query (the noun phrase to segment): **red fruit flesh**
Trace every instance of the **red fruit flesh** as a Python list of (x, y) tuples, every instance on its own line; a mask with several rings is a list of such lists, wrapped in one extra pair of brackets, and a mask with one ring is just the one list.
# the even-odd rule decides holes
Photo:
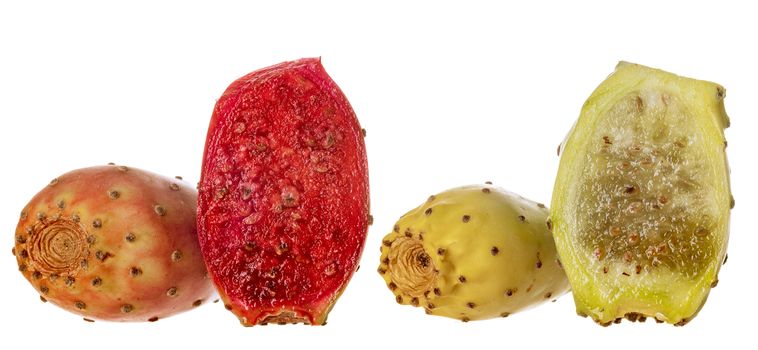
[(324, 324), (329, 311), (355, 271), (365, 243), (369, 212), (369, 195), (367, 162), (362, 132), (355, 115), (345, 96), (328, 75), (318, 59), (302, 59), (276, 65), (253, 72), (232, 83), (217, 102), (207, 135), (198, 202), (198, 226), (201, 248), (208, 268), (227, 306), (246, 325), (273, 323), (291, 323)]

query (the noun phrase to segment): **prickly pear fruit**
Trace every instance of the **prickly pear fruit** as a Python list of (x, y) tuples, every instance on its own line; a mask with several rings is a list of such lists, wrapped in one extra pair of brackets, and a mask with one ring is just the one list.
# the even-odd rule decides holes
[(217, 102), (209, 127), (200, 183), (198, 224), (201, 247), (208, 268), (225, 304), (240, 320), (243, 325), (302, 323), (314, 325), (324, 325), (328, 313), (356, 270), (365, 242), (369, 220), (369, 195), (367, 162), (362, 130), (347, 99), (327, 74), (318, 59), (302, 59), (276, 65), (253, 72), (232, 83)]
[(577, 122), (565, 141), (552, 201), (551, 223), (559, 253), (572, 286), (577, 313), (590, 316), (604, 326), (625, 317), (633, 321), (653, 317), (658, 321), (681, 325), (692, 319), (703, 305), (710, 290), (716, 283), (727, 245), (731, 197), (723, 131), (729, 124), (723, 102), (725, 90), (717, 84), (678, 76), (660, 70), (622, 62), (588, 99)]
[(488, 184), (483, 186), (468, 186), (451, 189), (430, 197), (425, 203), (405, 214), (383, 240), (378, 271), (394, 294), (398, 303), (424, 307), (428, 314), (450, 317), (464, 321), (503, 317), (562, 295), (568, 290), (568, 281), (560, 266), (551, 234), (544, 225), (549, 210), (544, 206), (497, 187)]
[(167, 178), (147, 171), (121, 166), (109, 165), (74, 170), (55, 179), (35, 196), (23, 209), (16, 231), (15, 255), (21, 272), (40, 294), (43, 301), (49, 301), (88, 320), (96, 319), (115, 321), (154, 321), (196, 307), (213, 295), (214, 291), (202, 259), (196, 234), (196, 190), (180, 180)]

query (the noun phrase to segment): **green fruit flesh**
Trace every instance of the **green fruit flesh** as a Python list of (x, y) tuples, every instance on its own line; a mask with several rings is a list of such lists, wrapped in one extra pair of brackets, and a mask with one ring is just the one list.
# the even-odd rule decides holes
[(646, 315), (666, 322), (683, 324), (692, 318), (704, 303), (724, 257), (727, 239), (730, 195), (723, 129), (729, 124), (723, 106), (724, 89), (716, 84), (682, 77), (643, 66), (621, 63), (614, 74), (601, 84), (585, 105), (579, 120), (566, 140), (553, 199), (553, 223), (557, 246), (572, 285), (578, 313), (592, 316), (599, 323), (606, 324), (626, 315)]

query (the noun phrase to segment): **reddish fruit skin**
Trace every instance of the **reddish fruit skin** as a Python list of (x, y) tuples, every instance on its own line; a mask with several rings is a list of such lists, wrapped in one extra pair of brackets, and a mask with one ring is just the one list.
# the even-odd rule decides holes
[(271, 323), (289, 323), (324, 324), (328, 313), (356, 270), (366, 239), (369, 214), (369, 193), (367, 160), (362, 130), (347, 99), (325, 71), (319, 59), (312, 58), (282, 63), (250, 73), (232, 83), (217, 102), (208, 131), (198, 198), (198, 226), (200, 245), (210, 273), (227, 307), (247, 326)]
[(196, 191), (185, 182), (138, 169), (121, 166), (109, 165), (74, 170), (55, 179), (32, 198), (22, 211), (16, 231), (15, 255), (21, 272), (40, 294), (43, 299), (82, 316), (88, 320), (96, 319), (112, 321), (154, 321), (196, 307), (213, 296), (214, 290), (206, 271), (196, 236)]

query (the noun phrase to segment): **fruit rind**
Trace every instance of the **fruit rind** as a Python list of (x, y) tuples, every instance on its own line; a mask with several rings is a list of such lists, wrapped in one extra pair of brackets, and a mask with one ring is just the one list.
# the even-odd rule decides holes
[(430, 197), (426, 202), (402, 216), (389, 234), (383, 240), (378, 271), (399, 304), (423, 307), (428, 314), (448, 317), (464, 321), (503, 317), (559, 297), (568, 290), (568, 282), (559, 264), (552, 238), (545, 225), (548, 210), (545, 206), (491, 185), (473, 185), (451, 189)]

